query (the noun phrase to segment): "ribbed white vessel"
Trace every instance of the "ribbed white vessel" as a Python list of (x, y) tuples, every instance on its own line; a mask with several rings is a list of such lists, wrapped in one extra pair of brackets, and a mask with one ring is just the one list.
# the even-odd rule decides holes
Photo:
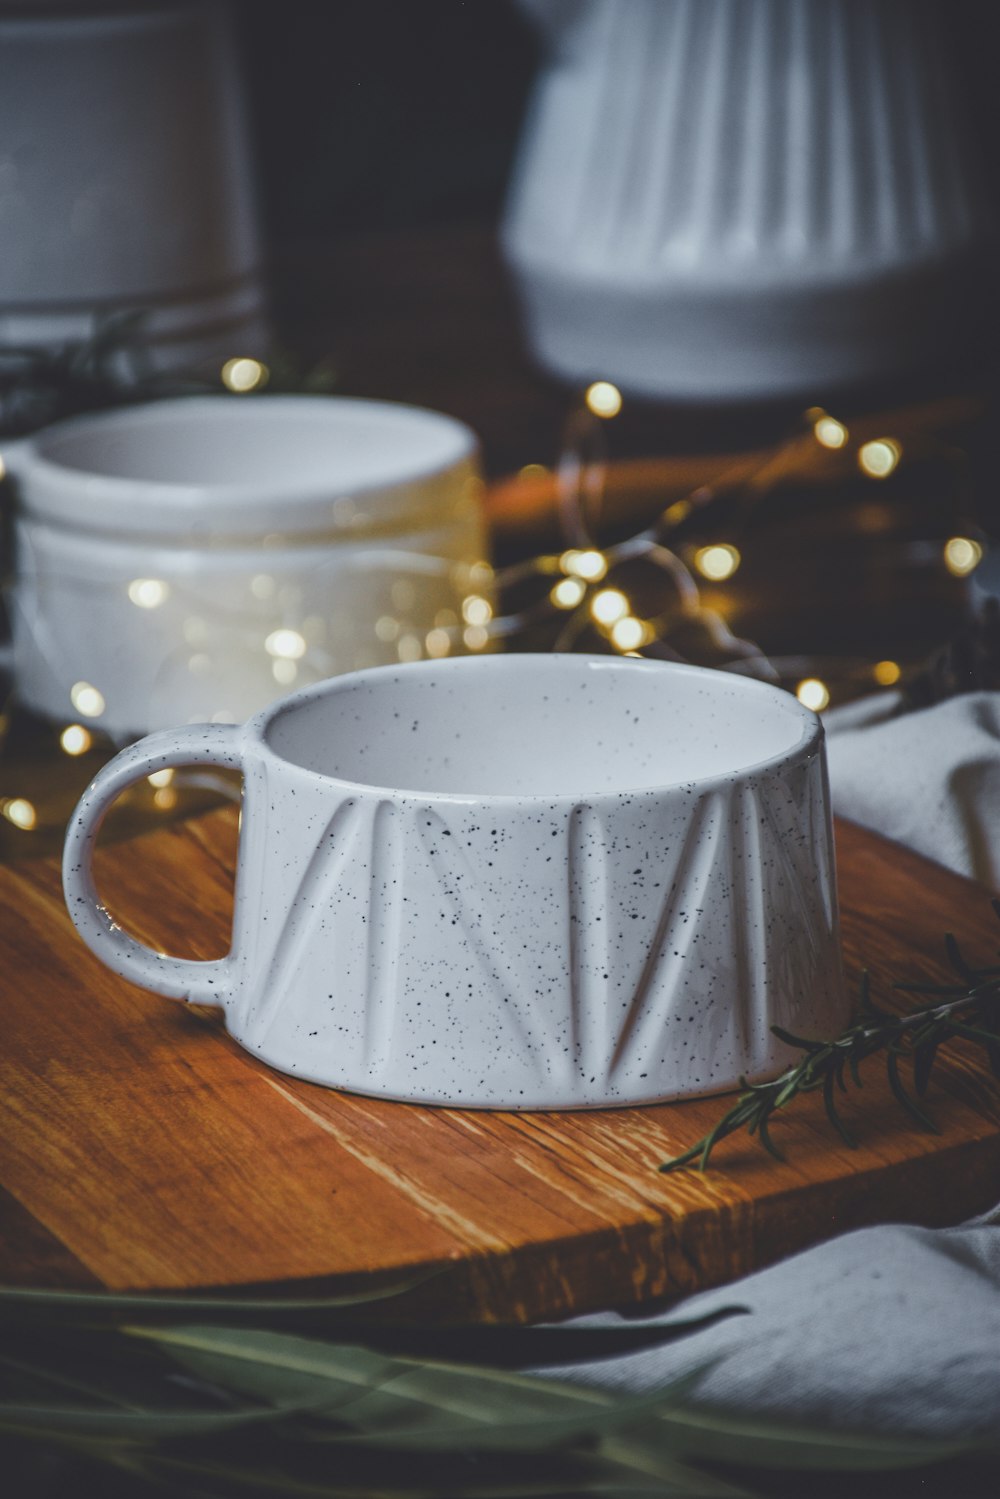
[(538, 83), (507, 210), (504, 244), (520, 285), (531, 340), (542, 363), (573, 380), (605, 375), (640, 395), (723, 398), (811, 391), (909, 368), (961, 344), (992, 234), (991, 219), (936, 3), (925, 0), (624, 0), (524, 1), (551, 37), (551, 58)]

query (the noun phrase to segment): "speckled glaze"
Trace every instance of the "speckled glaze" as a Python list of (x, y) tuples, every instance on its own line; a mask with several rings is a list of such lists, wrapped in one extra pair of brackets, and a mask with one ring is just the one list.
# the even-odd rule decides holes
[[(85, 793), (67, 834), (64, 875), (68, 907), (86, 943), (118, 973), (167, 995), (224, 1007), (230, 1033), (274, 1067), (326, 1085), (426, 1103), (498, 1108), (588, 1108), (642, 1103), (722, 1090), (781, 1069), (791, 1054), (769, 1031), (775, 1022), (805, 1035), (835, 1032), (845, 1019), (822, 725), (786, 693), (727, 674), (639, 660), (517, 655), (425, 662), (352, 674), (298, 692), (237, 728), (206, 724), (152, 735), (111, 761)], [(205, 761), (243, 768), (244, 788), (232, 952), (219, 962), (192, 962), (158, 954), (124, 935), (101, 905), (89, 872), (92, 842), (104, 810), (127, 784), (160, 768)]]

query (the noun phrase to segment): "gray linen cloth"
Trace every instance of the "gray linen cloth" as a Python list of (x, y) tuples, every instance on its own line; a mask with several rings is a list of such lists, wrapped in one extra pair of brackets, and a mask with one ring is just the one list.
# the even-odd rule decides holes
[[(630, 1352), (547, 1365), (532, 1372), (622, 1393), (647, 1393), (716, 1359), (687, 1398), (695, 1404), (851, 1431), (951, 1439), (997, 1439), (1000, 1432), (1000, 1203), (992, 1212), (966, 1225), (941, 1231), (896, 1225), (853, 1231), (727, 1286), (688, 1299), (665, 1312), (640, 1318), (609, 1313), (573, 1320), (573, 1329), (631, 1329), (651, 1339), (660, 1328), (664, 1339)], [(831, 715), (827, 724), (834, 810), (1000, 889), (1000, 694), (977, 693), (904, 716), (891, 717), (897, 699), (892, 693)], [(707, 1319), (692, 1331), (682, 1324)]]

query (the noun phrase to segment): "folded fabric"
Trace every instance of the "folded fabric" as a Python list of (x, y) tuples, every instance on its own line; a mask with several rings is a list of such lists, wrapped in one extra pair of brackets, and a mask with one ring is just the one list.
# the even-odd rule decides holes
[[(894, 1224), (848, 1233), (728, 1286), (687, 1299), (664, 1313), (636, 1318), (610, 1313), (573, 1320), (574, 1333), (635, 1334), (634, 1351), (609, 1350), (532, 1371), (621, 1393), (646, 1394), (710, 1364), (688, 1399), (743, 1414), (857, 1432), (955, 1440), (996, 1439), (1000, 1414), (1000, 1205), (991, 1214), (959, 1228), (936, 1230)], [(834, 810), (995, 889), (1000, 889), (1000, 693), (978, 692), (903, 714), (898, 693), (886, 693), (836, 711), (826, 718)]]
[(838, 814), (862, 824), (996, 890), (1000, 890), (1000, 692), (978, 692), (948, 699), (929, 708), (900, 714), (898, 693), (881, 694), (830, 713), (825, 720), (833, 807)]
[[(838, 1430), (951, 1440), (997, 1440), (1000, 1411), (1000, 1205), (991, 1213), (957, 1229), (933, 1230), (897, 1225), (853, 1231), (723, 1288), (692, 1297), (665, 1313), (637, 1318), (608, 1313), (573, 1320), (574, 1329), (634, 1329), (644, 1344), (637, 1351), (536, 1368), (530, 1372), (620, 1393), (646, 1394), (715, 1360), (687, 1398), (696, 1404)], [(714, 1317), (718, 1319), (684, 1332), (681, 1324)], [(648, 1338), (659, 1327), (667, 1341), (649, 1346)]]

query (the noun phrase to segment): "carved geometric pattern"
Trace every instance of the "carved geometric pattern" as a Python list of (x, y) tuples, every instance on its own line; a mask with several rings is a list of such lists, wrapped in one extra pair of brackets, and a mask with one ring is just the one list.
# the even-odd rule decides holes
[[(784, 775), (718, 786), (685, 805), (639, 794), (628, 802), (558, 803), (539, 816), (534, 858), (515, 813), (510, 814), (514, 857), (497, 853), (498, 830), (469, 803), (429, 805), (415, 798), (349, 796), (330, 813), (302, 870), (288, 881), (285, 910), (269, 912), (278, 934), (246, 933), (253, 961), (243, 966), (245, 1001), (231, 1019), (232, 1031), (275, 1064), (334, 1085), (395, 1096), (491, 1107), (594, 1107), (718, 1090), (782, 1066), (788, 1054), (769, 1032), (774, 1022), (817, 1032), (840, 1022), (844, 1004), (820, 767), (807, 761)], [(247, 859), (268, 857), (251, 839)], [(274, 815), (271, 857), (283, 820)]]

